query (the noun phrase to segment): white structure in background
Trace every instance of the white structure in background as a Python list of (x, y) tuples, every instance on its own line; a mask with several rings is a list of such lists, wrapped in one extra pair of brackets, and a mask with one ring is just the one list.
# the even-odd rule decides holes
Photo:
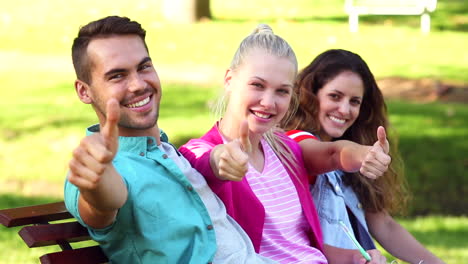
[(436, 8), (437, 0), (345, 0), (345, 10), (349, 17), (349, 26), (351, 32), (358, 32), (359, 15), (421, 15), (421, 31), (424, 33), (430, 33), (430, 17), (429, 13), (434, 11)]

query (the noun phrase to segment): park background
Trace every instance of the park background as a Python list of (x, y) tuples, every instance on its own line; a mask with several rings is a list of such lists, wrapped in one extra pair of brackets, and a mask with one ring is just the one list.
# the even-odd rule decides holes
[[(108, 15), (125, 15), (140, 22), (147, 31), (147, 43), (163, 86), (163, 95), (159, 124), (169, 135), (172, 142), (179, 146), (191, 138), (200, 136), (210, 128), (215, 119), (210, 113), (210, 107), (221, 92), (224, 73), (239, 42), (259, 23), (268, 23), (276, 33), (285, 38), (296, 52), (300, 68), (305, 66), (317, 55), (328, 48), (345, 48), (360, 54), (368, 63), (386, 96), (394, 135), (399, 137), (399, 148), (405, 162), (405, 173), (413, 195), (406, 214), (397, 216), (398, 220), (425, 245), (448, 263), (468, 263), (468, 188), (466, 172), (468, 165), (468, 106), (468, 2), (464, 0), (441, 0), (432, 14), (431, 33), (422, 34), (419, 27), (419, 16), (361, 16), (358, 33), (349, 33), (343, 0), (240, 0), (234, 1), (210, 0), (212, 18), (193, 23), (172, 23), (163, 18), (162, 0), (135, 0), (131, 1), (51, 0), (47, 1), (19, 0), (2, 2), (0, 10), (0, 85), (3, 97), (0, 108), (0, 209), (63, 200), (62, 187), (72, 149), (79, 143), (87, 126), (97, 122), (93, 110), (79, 101), (73, 89), (74, 74), (71, 62), (70, 47), (80, 25)], [(50, 249), (28, 249), (17, 235), (17, 229), (0, 228), (0, 263), (38, 263), (37, 258)]]

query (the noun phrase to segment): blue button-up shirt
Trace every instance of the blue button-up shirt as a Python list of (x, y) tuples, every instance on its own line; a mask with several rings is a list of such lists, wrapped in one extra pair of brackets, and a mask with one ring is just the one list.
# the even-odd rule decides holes
[[(128, 197), (126, 203), (119, 211), (113, 224), (103, 229), (94, 229), (86, 225), (80, 217), (78, 210), (79, 189), (66, 180), (65, 187), (65, 201), (67, 208), (78, 220), (82, 224), (88, 228), (93, 239), (99, 242), (101, 247), (112, 263), (207, 263), (212, 261), (216, 251), (216, 242), (214, 229), (208, 212), (200, 197), (180, 169), (163, 151), (159, 149), (154, 138), (150, 137), (119, 137), (119, 150), (113, 162), (114, 166), (123, 178), (128, 190)], [(86, 133), (90, 134), (98, 130), (98, 126), (91, 126)], [(161, 138), (162, 144), (167, 144), (167, 137), (162, 131)]]

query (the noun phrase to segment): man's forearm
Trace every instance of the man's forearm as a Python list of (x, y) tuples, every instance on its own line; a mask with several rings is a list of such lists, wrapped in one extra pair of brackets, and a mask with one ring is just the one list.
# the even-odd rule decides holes
[(125, 203), (127, 199), (128, 193), (126, 186), (123, 181), (123, 180), (113, 166), (109, 166), (104, 173), (95, 189), (89, 190), (80, 190), (79, 208), (82, 219), (89, 225), (95, 228), (102, 228), (107, 226), (112, 223), (115, 218), (117, 212)]

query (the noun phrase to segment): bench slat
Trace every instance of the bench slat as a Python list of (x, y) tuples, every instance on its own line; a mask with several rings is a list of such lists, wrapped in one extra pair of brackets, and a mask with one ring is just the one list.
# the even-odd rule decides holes
[(8, 209), (0, 210), (0, 223), (7, 227), (12, 227), (33, 224), (41, 223), (45, 223), (51, 221), (73, 218), (73, 217), (67, 210), (65, 206), (64, 202), (55, 202), (57, 203), (52, 203), (40, 205), (23, 207)]
[(421, 16), (421, 31), (424, 33), (429, 33), (430, 29), (430, 16), (429, 12), (433, 12), (436, 8), (437, 0), (345, 0), (345, 11), (349, 17), (349, 27), (351, 32), (358, 32), (359, 15), (417, 15)]
[(371, 14), (378, 15), (421, 15), (425, 11), (424, 7), (408, 7), (388, 6), (356, 6), (348, 8), (348, 13), (354, 12), (355, 13), (361, 15)]
[(71, 250), (67, 250), (65, 251), (46, 254), (40, 257), (41, 264), (60, 264), (64, 263), (71, 264), (97, 264), (109, 262), (107, 258), (104, 254), (99, 246), (91, 246), (93, 247), (88, 247)]
[(77, 222), (49, 223), (56, 220), (75, 219), (67, 210), (63, 201), (60, 202), (38, 205), (0, 210), (0, 223), (7, 227), (13, 227), (25, 225), (18, 233), (29, 247), (40, 247), (58, 244), (64, 251), (46, 254), (40, 257), (41, 263), (46, 263), (95, 264), (108, 262), (107, 258), (99, 246), (94, 246), (76, 249), (72, 249), (69, 243), (83, 241), (91, 239), (86, 228), (82, 226)]
[(26, 244), (30, 247), (39, 247), (59, 244), (63, 244), (63, 242), (69, 242), (69, 243), (82, 241), (91, 240), (88, 232), (86, 228), (81, 225), (77, 222), (69, 222), (65, 223), (61, 223), (40, 225), (35, 225), (23, 227), (19, 232), (19, 234), (23, 239)]

